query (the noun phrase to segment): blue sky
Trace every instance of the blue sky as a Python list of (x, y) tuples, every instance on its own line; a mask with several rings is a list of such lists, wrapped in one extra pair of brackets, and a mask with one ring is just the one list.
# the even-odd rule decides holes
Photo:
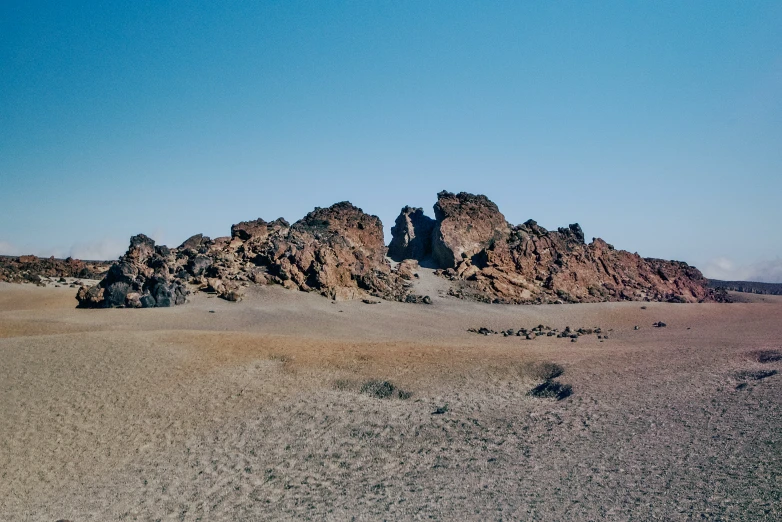
[(347, 200), (381, 217), (388, 231), (401, 207), (409, 203), (430, 212), (438, 190), (465, 191), (488, 194), (513, 224), (533, 218), (548, 229), (578, 221), (586, 233), (642, 255), (686, 260), (713, 276), (782, 280), (782, 30), (782, 2), (724, 2), (335, 2), (184, 2), (3, 2), (0, 8), (0, 253), (72, 254), (79, 257), (115, 257), (125, 250), (129, 236), (142, 231), (172, 246), (199, 231), (215, 237), (228, 234), (231, 223), (258, 217), (297, 219), (316, 206)]

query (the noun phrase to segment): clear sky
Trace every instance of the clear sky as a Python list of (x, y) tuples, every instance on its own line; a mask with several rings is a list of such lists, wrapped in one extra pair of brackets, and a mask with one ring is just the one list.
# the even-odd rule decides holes
[(641, 255), (685, 260), (702, 268), (708, 276), (782, 280), (782, 1), (461, 2), (453, 1), (42, 2), (0, 1), (0, 253), (114, 258), (125, 250), (129, 236), (142, 231), (173, 247), (192, 234), (228, 235), (231, 223), (259, 217), (296, 220), (312, 209), (346, 199), (384, 220), (386, 235), (403, 205), (423, 206), (429, 215), (438, 190), (465, 191), (489, 195), (513, 224), (532, 218), (549, 229), (579, 221), (588, 239), (596, 236)]

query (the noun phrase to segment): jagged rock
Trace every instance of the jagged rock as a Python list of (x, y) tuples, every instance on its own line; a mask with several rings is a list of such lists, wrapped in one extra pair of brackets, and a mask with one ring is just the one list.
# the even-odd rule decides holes
[(207, 248), (211, 242), (209, 237), (199, 233), (190, 237), (178, 247), (178, 250), (184, 251), (191, 250), (197, 252)]
[[(495, 303), (545, 303), (617, 301), (621, 300), (695, 302), (719, 300), (699, 271), (685, 263), (648, 258), (617, 249), (599, 238), (586, 245), (583, 231), (577, 223), (550, 232), (531, 219), (519, 226), (510, 226), (495, 204), (486, 197), (463, 193), (440, 192), (435, 208), (436, 223), (432, 236), (433, 259), (441, 268), (435, 273), (454, 282), (456, 287), (449, 289), (449, 295)], [(404, 211), (397, 222), (406, 223)]]
[(432, 246), (432, 234), (436, 221), (425, 215), (422, 209), (405, 206), (396, 219), (395, 224), (391, 229), (392, 239), (388, 248), (388, 256), (397, 261), (408, 259), (422, 260), (431, 256)]
[(197, 277), (203, 274), (213, 263), (213, 259), (211, 257), (204, 255), (200, 254), (190, 259), (187, 269), (190, 274)]
[(436, 222), (433, 233), (432, 253), (434, 259), (441, 268), (454, 268), (465, 259), (469, 260), (496, 242), (507, 241), (509, 230), (508, 224), (496, 205), (483, 195), (474, 195), (463, 192), (457, 194), (443, 191), (438, 194), (438, 200), (434, 207)]
[(246, 284), (279, 284), (286, 288), (319, 293), (334, 300), (380, 298), (411, 302), (432, 302), (428, 297), (411, 295), (412, 282), (419, 270), (417, 262), (430, 257), (440, 268), (434, 273), (451, 281), (448, 295), (495, 303), (564, 303), (630, 300), (684, 302), (717, 301), (700, 272), (685, 263), (646, 258), (617, 249), (599, 238), (586, 245), (581, 227), (577, 223), (550, 232), (531, 219), (519, 226), (510, 226), (495, 204), (484, 196), (439, 192), (434, 222), (419, 209), (405, 207), (397, 219), (388, 253), (401, 262), (392, 269), (386, 258), (382, 222), (346, 201), (314, 210), (292, 225), (281, 218), (270, 222), (260, 219), (234, 224), (230, 236), (212, 240), (198, 233), (173, 250), (156, 244), (145, 235), (133, 236), (128, 252), (110, 268), (97, 289), (80, 289), (77, 295), (80, 306), (115, 306), (138, 307), (167, 306), (185, 303), (189, 286), (214, 292), (224, 299), (239, 300)]
[[(402, 300), (407, 296), (409, 284), (399, 272), (392, 270), (385, 256), (382, 224), (377, 216), (370, 216), (348, 202), (341, 202), (326, 208), (317, 208), (292, 225), (281, 218), (269, 223), (261, 219), (233, 225), (231, 238), (218, 238), (213, 241), (202, 235), (193, 236), (176, 249), (156, 247), (153, 241), (145, 235), (133, 236), (128, 252), (110, 268), (106, 278), (98, 285), (104, 290), (103, 299), (99, 304), (87, 298), (87, 291), (79, 293), (81, 306), (139, 307), (168, 306), (185, 303), (188, 283), (196, 288), (216, 293), (221, 298), (232, 301), (241, 301), (248, 283), (264, 284), (276, 283), (290, 289), (318, 292), (335, 300), (366, 298), (371, 296)], [(415, 263), (407, 263), (408, 271)]]
[[(126, 307), (130, 308), (167, 307), (184, 302), (188, 291), (180, 280), (174, 278), (175, 252), (167, 248), (156, 246), (154, 240), (142, 234), (131, 237), (129, 248), (125, 255), (109, 268), (104, 279), (97, 285), (89, 289), (82, 287), (76, 295), (80, 307)], [(192, 253), (195, 241), (185, 249)]]
[(254, 237), (261, 239), (265, 238), (268, 234), (269, 224), (265, 220), (258, 218), (257, 220), (241, 222), (231, 226), (231, 237), (246, 241)]

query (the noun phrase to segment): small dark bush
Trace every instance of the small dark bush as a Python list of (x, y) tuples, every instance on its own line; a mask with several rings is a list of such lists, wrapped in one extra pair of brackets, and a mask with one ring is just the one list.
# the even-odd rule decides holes
[(748, 370), (744, 371), (736, 372), (735, 377), (738, 380), (746, 381), (755, 380), (761, 380), (779, 373), (775, 370)]
[(572, 395), (572, 386), (568, 384), (562, 384), (552, 380), (548, 380), (530, 390), (527, 395), (539, 398), (555, 398), (558, 400), (564, 399)]
[(756, 361), (760, 363), (769, 363), (773, 362), (782, 361), (782, 351), (774, 350), (759, 350), (751, 354)]
[(399, 389), (393, 384), (387, 381), (376, 380), (372, 379), (364, 382), (360, 388), (360, 392), (376, 398), (383, 399), (395, 397), (404, 400), (411, 397), (412, 393)]
[(333, 385), (334, 389), (341, 391), (346, 391), (354, 389), (355, 385), (354, 381), (347, 379), (339, 379), (334, 381)]

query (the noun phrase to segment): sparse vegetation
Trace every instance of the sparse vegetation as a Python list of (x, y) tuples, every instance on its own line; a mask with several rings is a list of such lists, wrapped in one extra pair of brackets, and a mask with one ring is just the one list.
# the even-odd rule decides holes
[(334, 389), (340, 391), (355, 391), (380, 399), (397, 398), (403, 400), (409, 399), (413, 393), (401, 389), (389, 381), (376, 379), (372, 379), (361, 382), (350, 379), (338, 379), (333, 382)]
[(734, 376), (737, 380), (744, 381), (755, 381), (764, 379), (772, 376), (778, 374), (777, 370), (747, 370), (736, 372)]
[(558, 400), (562, 400), (572, 395), (572, 386), (568, 384), (564, 384), (551, 380), (547, 380), (529, 391), (528, 395), (539, 398), (554, 398)]
[(765, 364), (780, 361), (782, 361), (782, 351), (778, 350), (758, 350), (750, 353), (751, 358), (757, 362)]
[(361, 384), (360, 392), (376, 398), (383, 399), (396, 397), (403, 400), (407, 399), (412, 395), (411, 393), (400, 389), (388, 381), (371, 379)]

